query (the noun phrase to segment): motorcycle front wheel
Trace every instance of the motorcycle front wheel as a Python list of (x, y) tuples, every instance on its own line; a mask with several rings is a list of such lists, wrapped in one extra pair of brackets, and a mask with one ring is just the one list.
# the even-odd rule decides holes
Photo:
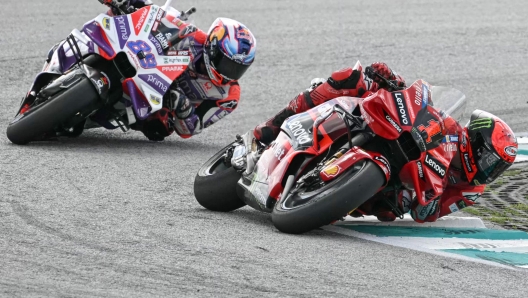
[(67, 121), (86, 108), (96, 103), (99, 99), (99, 95), (93, 85), (88, 78), (84, 78), (73, 86), (53, 96), (44, 102), (30, 108), (22, 114), (17, 115), (13, 121), (8, 126), (6, 133), (9, 140), (14, 144), (23, 145), (33, 141), (38, 140), (47, 134), (54, 134), (57, 127)]
[(302, 187), (295, 189), (288, 194), (284, 194), (276, 204), (272, 212), (272, 220), (275, 227), (282, 232), (292, 234), (301, 234), (331, 223), (344, 217), (351, 211), (358, 207), (374, 195), (385, 182), (385, 176), (381, 169), (373, 162), (369, 160), (361, 160), (352, 167), (338, 177), (319, 188), (313, 188)]
[(238, 196), (236, 190), (236, 185), (242, 174), (231, 167), (228, 167), (224, 162), (227, 149), (233, 146), (234, 142), (218, 152), (206, 162), (202, 166), (199, 170), (195, 178), (194, 185), (194, 191), (195, 197), (199, 204), (209, 210), (223, 212), (229, 212), (240, 208), (246, 205)]

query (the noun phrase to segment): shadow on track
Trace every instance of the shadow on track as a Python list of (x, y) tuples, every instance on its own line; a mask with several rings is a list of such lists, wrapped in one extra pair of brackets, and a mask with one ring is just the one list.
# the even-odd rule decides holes
[(253, 227), (255, 226), (267, 229), (271, 229), (275, 232), (285, 236), (298, 238), (300, 237), (308, 239), (345, 239), (348, 241), (362, 241), (362, 240), (345, 236), (341, 234), (336, 233), (319, 228), (303, 234), (297, 235), (282, 233), (275, 228), (272, 223), (270, 214), (265, 213), (254, 210), (249, 207), (245, 207), (232, 212), (223, 213), (221, 212), (215, 212), (204, 209), (200, 207), (195, 208), (195, 213), (194, 217), (198, 217), (202, 219), (213, 217), (228, 217), (233, 219), (234, 221), (247, 223)]
[(11, 143), (5, 139), (5, 144), (11, 148), (44, 149), (77, 150), (81, 152), (88, 150), (99, 149), (112, 149), (117, 150), (137, 148), (138, 149), (159, 149), (159, 151), (172, 150), (194, 152), (198, 150), (203, 151), (216, 151), (221, 149), (226, 145), (216, 144), (195, 139), (186, 140), (182, 139), (177, 136), (172, 136), (161, 142), (156, 142), (150, 141), (140, 135), (112, 134), (92, 133), (86, 133), (76, 138), (67, 138), (67, 137), (45, 141), (33, 142), (23, 146), (18, 146)]

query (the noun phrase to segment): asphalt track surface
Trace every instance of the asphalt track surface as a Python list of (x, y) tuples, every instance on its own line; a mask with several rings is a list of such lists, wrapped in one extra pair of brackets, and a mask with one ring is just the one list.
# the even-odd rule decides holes
[(313, 77), (326, 77), (335, 69), (353, 65), (359, 58), (365, 65), (381, 59), (412, 81), (422, 77), (434, 84), (453, 86), (465, 92), (472, 101), (471, 107), (480, 107), (504, 117), (516, 131), (526, 130), (528, 59), (528, 7), (524, 0), (510, 1), (361, 1), (236, 1), (224, 0), (180, 1), (178, 8), (198, 7), (195, 23), (206, 30), (217, 16), (230, 17), (241, 21), (251, 28), (258, 40), (257, 61), (242, 80), (242, 100), (238, 111), (195, 138), (184, 140), (174, 136), (161, 143), (149, 143), (139, 132), (124, 133), (99, 130), (85, 132), (80, 138), (21, 146), (11, 145), (3, 133), (51, 46), (104, 9), (97, 1), (45, 0), (19, 0), (2, 3), (0, 14), (0, 263), (0, 296), (103, 297), (213, 296), (276, 297), (398, 296), (413, 297), (524, 297), (528, 284), (527, 273), (446, 258), (348, 237), (321, 230), (298, 236), (282, 234), (273, 227), (269, 215), (259, 213), (247, 207), (228, 214), (207, 212), (194, 201), (192, 186), (195, 173), (204, 160), (228, 143), (236, 133), (243, 133), (284, 106), (287, 101), (307, 86)]

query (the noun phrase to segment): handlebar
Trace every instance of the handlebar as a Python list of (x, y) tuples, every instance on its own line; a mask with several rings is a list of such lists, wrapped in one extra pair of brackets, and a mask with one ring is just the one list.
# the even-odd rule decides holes
[[(313, 142), (313, 147), (318, 150), (319, 141), (317, 137), (317, 131), (319, 126), (328, 118), (335, 113), (339, 113), (342, 117), (344, 119), (350, 120), (353, 124), (357, 126), (361, 126), (361, 122), (355, 116), (351, 114), (338, 104), (335, 104), (333, 107), (323, 114), (320, 115), (314, 122), (312, 130), (314, 135)], [(349, 125), (348, 121), (344, 121), (347, 126)], [(349, 134), (349, 138), (351, 137)]]
[(383, 81), (394, 91), (404, 90), (405, 88), (397, 86), (393, 81), (387, 79), (378, 73), (370, 66), (369, 66), (365, 68), (365, 74), (370, 78), (378, 77), (379, 78)]
[(196, 12), (197, 11), (195, 7), (191, 7), (190, 9), (184, 12), (182, 12), (179, 18), (183, 21), (187, 21), (190, 15)]
[[(127, 13), (121, 9), (127, 2), (127, 0), (97, 0), (102, 4), (108, 6), (115, 9), (117, 11), (123, 15)], [(197, 11), (196, 7), (191, 7), (190, 9), (184, 12), (182, 12), (179, 18), (183, 21), (187, 21), (190, 15), (191, 15)], [(174, 0), (167, 0), (165, 4), (161, 7), (162, 10), (167, 11), (167, 10), (171, 5), (173, 1)], [(131, 7), (127, 7), (126, 10), (130, 13), (134, 11), (135, 10)], [(131, 9), (132, 11), (129, 10)]]
[[(126, 12), (122, 10), (122, 8), (127, 0), (98, 0), (100, 3), (114, 9), (120, 14), (118, 15), (124, 15), (127, 13)], [(125, 8), (129, 12), (134, 12), (132, 11), (134, 10), (130, 11), (130, 7)]]

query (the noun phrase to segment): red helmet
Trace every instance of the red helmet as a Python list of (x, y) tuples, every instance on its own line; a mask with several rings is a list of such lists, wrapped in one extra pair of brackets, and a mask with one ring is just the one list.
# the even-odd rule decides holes
[(464, 169), (469, 182), (474, 185), (487, 184), (492, 182), (497, 178), (512, 165), (517, 154), (518, 145), (513, 132), (509, 126), (502, 120), (493, 114), (480, 110), (475, 110), (472, 115), (462, 134), (460, 150)]

